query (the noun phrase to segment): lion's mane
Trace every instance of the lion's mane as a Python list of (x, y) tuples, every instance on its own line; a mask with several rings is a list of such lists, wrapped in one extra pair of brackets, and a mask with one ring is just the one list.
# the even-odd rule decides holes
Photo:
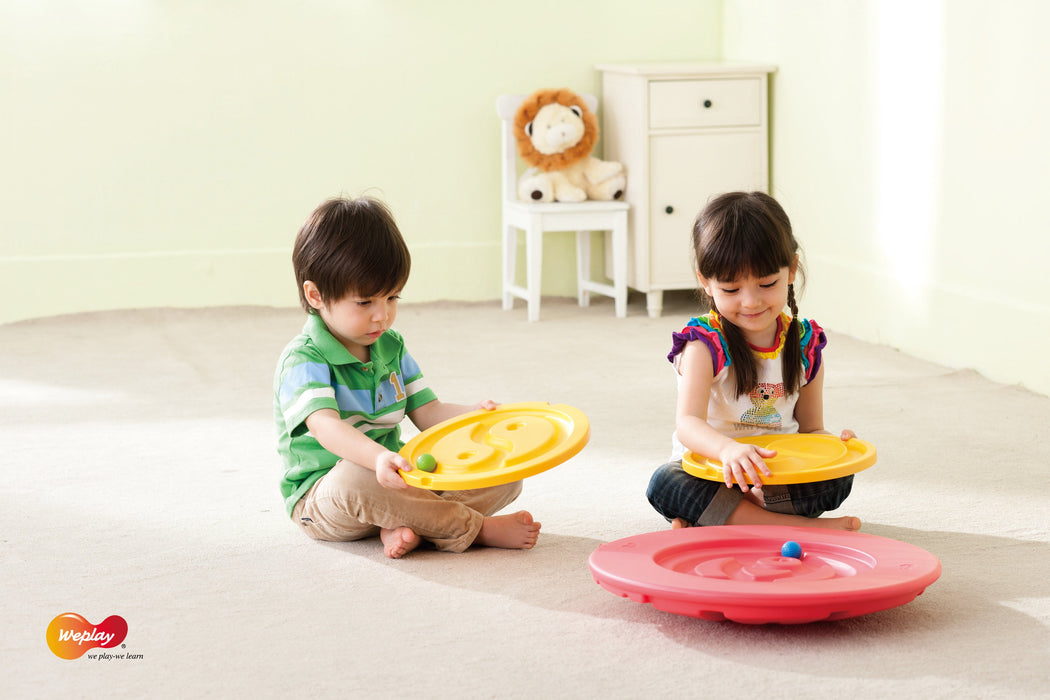
[[(515, 116), (514, 131), (519, 153), (525, 163), (542, 171), (546, 172), (565, 169), (589, 155), (598, 139), (599, 129), (596, 115), (588, 109), (583, 99), (572, 91), (563, 88), (539, 90), (528, 97), (519, 108)], [(584, 135), (575, 146), (556, 154), (544, 154), (535, 148), (530, 137), (525, 131), (526, 125), (534, 119), (541, 108), (554, 102), (569, 107), (574, 105), (580, 107), (583, 116), (584, 128)]]

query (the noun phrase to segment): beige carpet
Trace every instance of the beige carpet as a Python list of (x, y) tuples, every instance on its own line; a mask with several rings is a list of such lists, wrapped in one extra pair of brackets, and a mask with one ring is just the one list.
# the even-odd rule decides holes
[[(304, 320), (297, 309), (238, 308), (117, 312), (51, 318), (0, 326), (0, 429), (3, 608), (0, 696), (5, 698), (148, 697), (532, 698), (747, 697), (933, 698), (1050, 697), (1050, 537), (1046, 504), (1050, 399), (830, 333), (825, 413), (829, 429), (850, 427), (879, 448), (879, 463), (858, 476), (853, 494), (839, 513), (861, 516), (867, 532), (919, 545), (941, 558), (943, 577), (906, 606), (849, 620), (794, 626), (746, 626), (677, 616), (614, 596), (592, 582), (586, 559), (600, 543), (666, 527), (643, 498), (648, 476), (668, 455), (675, 383), (665, 359), (670, 334), (692, 313), (691, 298), (671, 295), (663, 319), (648, 319), (641, 298), (632, 298), (629, 318), (616, 320), (607, 301), (582, 310), (566, 299), (545, 299), (541, 323), (528, 324), (522, 306), (505, 313), (495, 303), (404, 305), (397, 325), (440, 396), (453, 402), (545, 400), (573, 404), (590, 416), (591, 443), (573, 460), (528, 480), (516, 507), (528, 508), (544, 526), (534, 551), (474, 549), (460, 555), (418, 551), (401, 561), (385, 560), (377, 541), (327, 545), (308, 540), (282, 515), (271, 413), (271, 378), (276, 356)], [(62, 660), (50, 652), (44, 637), (50, 620), (69, 611), (96, 623), (119, 614), (130, 627), (119, 658)]]

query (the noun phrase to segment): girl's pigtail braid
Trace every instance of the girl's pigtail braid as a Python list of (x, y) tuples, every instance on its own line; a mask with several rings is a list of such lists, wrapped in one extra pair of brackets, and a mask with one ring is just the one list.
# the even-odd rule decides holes
[(717, 309), (712, 298), (711, 303), (711, 310), (719, 315), (723, 336), (726, 342), (728, 353), (735, 375), (737, 396), (749, 395), (757, 384), (758, 375), (757, 362), (748, 342), (739, 328), (726, 319)]
[(801, 322), (798, 317), (798, 309), (793, 284), (789, 284), (787, 301), (792, 314), (790, 325), (785, 340), (785, 346), (782, 350), (783, 354), (782, 360), (785, 389), (786, 393), (793, 394), (801, 387), (802, 378)]

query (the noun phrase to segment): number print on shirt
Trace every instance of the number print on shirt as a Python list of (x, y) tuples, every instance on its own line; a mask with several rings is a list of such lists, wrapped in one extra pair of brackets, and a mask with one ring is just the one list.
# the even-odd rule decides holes
[(392, 372), (389, 377), (389, 381), (393, 386), (395, 393), (395, 397), (397, 401), (405, 400), (406, 396), (404, 389), (396, 372)]

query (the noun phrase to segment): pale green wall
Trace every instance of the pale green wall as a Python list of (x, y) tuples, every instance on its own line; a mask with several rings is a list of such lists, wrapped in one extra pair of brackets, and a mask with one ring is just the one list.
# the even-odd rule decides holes
[(1050, 244), (1047, 204), (1050, 199), (1050, 136), (1045, 115), (1050, 114), (1050, 4), (1038, 0), (943, 0), (795, 0), (725, 0), (723, 57), (768, 62), (779, 67), (772, 84), (773, 133), (772, 170), (774, 193), (785, 205), (808, 255), (810, 282), (801, 309), (830, 327), (953, 367), (976, 369), (988, 377), (1050, 395), (1050, 364), (1045, 360), (1050, 331), (1050, 296), (1047, 285)]
[[(499, 295), (499, 131), (494, 105), (497, 94), (563, 86), (579, 91), (599, 90), (596, 62), (717, 59), (720, 53), (720, 0), (605, 0), (512, 2), (475, 0), (137, 0), (22, 2), (0, 0), (0, 321), (88, 310), (151, 306), (296, 305), (288, 255), (294, 234), (306, 214), (325, 197), (371, 191), (389, 201), (414, 253), (414, 268), (405, 299), (496, 299)], [(575, 278), (571, 235), (551, 236), (545, 257), (544, 293), (573, 294)]]
[[(373, 189), (390, 202), (415, 253), (408, 300), (491, 299), (498, 297), (498, 131), (492, 104), (497, 93), (563, 85), (582, 91), (599, 89), (594, 62), (719, 59), (770, 62), (780, 67), (772, 82), (774, 191), (792, 216), (809, 256), (810, 282), (802, 309), (829, 327), (955, 367), (973, 367), (990, 377), (1050, 394), (1050, 366), (1042, 358), (1050, 315), (1044, 279), (1050, 251), (1047, 217), (1050, 92), (1050, 6), (1038, 0), (950, 0), (651, 0), (547, 0), (527, 4), (476, 0), (151, 1), (147, 0), (0, 2), (0, 321), (105, 308), (247, 304), (293, 305), (296, 298), (287, 260), (291, 237), (307, 212), (325, 196)], [(544, 293), (573, 293), (572, 246), (567, 233), (546, 249)]]

